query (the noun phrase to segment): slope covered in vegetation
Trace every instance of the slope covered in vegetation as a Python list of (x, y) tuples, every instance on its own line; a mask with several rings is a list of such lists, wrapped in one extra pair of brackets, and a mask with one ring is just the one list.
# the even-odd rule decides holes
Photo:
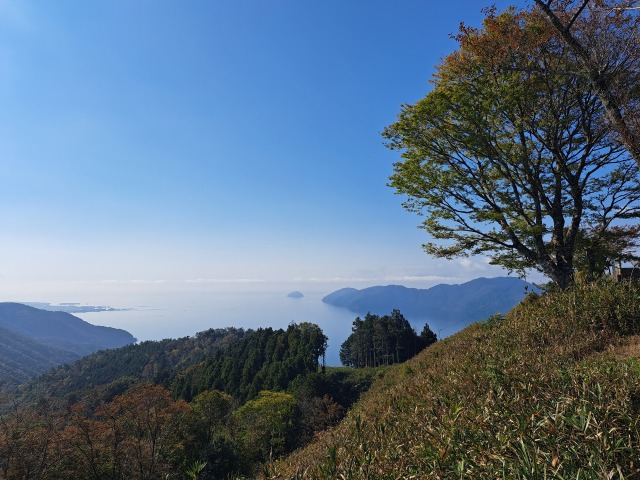
[(497, 277), (493, 278), (479, 278), (460, 284), (439, 284), (427, 289), (410, 288), (400, 285), (374, 286), (361, 289), (345, 288), (336, 291), (324, 297), (321, 301), (335, 306), (346, 308), (356, 313), (364, 314), (368, 312), (381, 315), (397, 309), (410, 318), (423, 320), (461, 324), (465, 326), (474, 321), (481, 320), (497, 312), (504, 313), (510, 310), (526, 296), (527, 292), (538, 291), (535, 286), (516, 277)]
[(211, 330), (186, 338), (143, 343), (95, 353), (73, 364), (57, 368), (0, 397), (0, 480), (35, 478), (46, 480), (77, 478), (103, 480), (107, 478), (148, 480), (160, 478), (188, 478), (192, 473), (200, 478), (237, 478), (241, 475), (253, 478), (262, 463), (284, 455), (311, 441), (316, 433), (340, 422), (345, 412), (382, 372), (377, 369), (324, 368), (320, 361), (324, 354), (327, 339), (317, 324), (291, 324), (286, 330), (269, 328), (249, 330), (231, 328)]
[(117, 349), (102, 350), (87, 356), (70, 365), (64, 365), (52, 370), (32, 381), (21, 386), (22, 395), (32, 399), (43, 395), (62, 397), (67, 395), (82, 396), (83, 392), (93, 391), (97, 388), (116, 383), (128, 385), (139, 382), (148, 381), (168, 387), (176, 373), (201, 362), (219, 350), (224, 350), (234, 343), (244, 338), (247, 333), (243, 329), (231, 328), (206, 330), (190, 337), (157, 341), (147, 341), (136, 344), (130, 344)]
[(0, 388), (22, 383), (60, 364), (73, 362), (81, 357), (77, 354), (69, 351), (54, 348), (7, 329), (0, 327)]
[(129, 332), (117, 328), (93, 325), (66, 312), (43, 310), (19, 303), (3, 302), (0, 305), (0, 327), (7, 329), (24, 336), (29, 337), (53, 348), (65, 350), (83, 356), (107, 348), (117, 348), (137, 341)]
[(116, 348), (135, 342), (135, 338), (129, 333), (120, 329), (93, 325), (68, 313), (43, 310), (19, 303), (0, 302), (0, 388), (6, 389), (11, 388), (55, 367), (64, 364), (69, 364), (93, 352), (107, 348)]
[(119, 349), (103, 350), (83, 358), (71, 365), (60, 366), (21, 386), (20, 390), (24, 398), (33, 400), (43, 395), (58, 397), (70, 396), (78, 398), (86, 394), (95, 394), (97, 389), (122, 389), (139, 382), (151, 382), (173, 391), (176, 397), (189, 401), (202, 392), (215, 389), (226, 392), (242, 403), (257, 396), (261, 390), (285, 390), (298, 377), (317, 372), (326, 347), (327, 339), (320, 328), (312, 323), (292, 324), (286, 329), (261, 328), (254, 331), (235, 328), (211, 329), (189, 337), (151, 341), (128, 345)]
[(438, 342), (407, 363), (392, 367), (361, 399), (339, 426), (319, 436), (313, 444), (280, 462), (268, 466), (268, 478), (330, 479), (341, 478), (636, 478), (640, 473), (638, 454), (640, 450), (640, 361), (636, 358), (640, 320), (640, 290), (637, 285), (605, 283), (578, 286), (570, 291), (530, 297), (504, 317), (473, 325), (446, 340)]

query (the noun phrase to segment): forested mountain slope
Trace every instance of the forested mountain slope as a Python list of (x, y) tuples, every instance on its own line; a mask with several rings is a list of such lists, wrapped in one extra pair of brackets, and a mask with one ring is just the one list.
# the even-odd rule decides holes
[(458, 285), (439, 284), (428, 289), (410, 288), (398, 285), (368, 287), (360, 290), (347, 288), (336, 291), (324, 297), (322, 301), (335, 306), (346, 308), (354, 312), (362, 314), (369, 312), (376, 314), (384, 314), (398, 308), (406, 317), (446, 322), (457, 322), (464, 321), (468, 323), (486, 318), (497, 313), (506, 313), (525, 297), (527, 293), (539, 290), (531, 284), (514, 277), (496, 277), (494, 278), (480, 278)]
[(244, 329), (229, 328), (225, 329), (212, 329), (199, 333), (194, 336), (158, 341), (147, 341), (136, 344), (130, 344), (120, 348), (100, 351), (87, 356), (72, 365), (64, 365), (45, 374), (22, 387), (23, 392), (28, 397), (33, 398), (43, 394), (60, 397), (72, 393), (77, 396), (83, 392), (116, 382), (130, 384), (145, 381), (168, 386), (177, 373), (198, 363), (203, 361), (218, 350), (223, 350), (246, 335)]
[(95, 353), (71, 365), (62, 366), (24, 385), (13, 396), (0, 394), (0, 479), (13, 480), (28, 478), (55, 480), (70, 478), (138, 478), (142, 480), (161, 478), (248, 478), (255, 478), (260, 464), (293, 451), (313, 439), (317, 432), (337, 423), (348, 408), (382, 371), (377, 369), (321, 368), (327, 339), (318, 326), (310, 323), (292, 324), (285, 329), (267, 328), (247, 331), (231, 328), (201, 332), (194, 337), (143, 343)]
[(135, 338), (124, 330), (93, 325), (68, 313), (47, 311), (17, 303), (0, 303), (0, 386), (5, 388), (22, 383), (56, 366), (73, 362), (83, 356), (101, 349), (118, 347), (135, 342)]
[(60, 364), (72, 362), (80, 358), (80, 355), (67, 351), (54, 348), (4, 328), (0, 328), (0, 387), (8, 385), (21, 383), (46, 371)]
[(526, 300), (503, 318), (475, 324), (432, 346), (404, 364), (392, 367), (361, 399), (338, 427), (318, 437), (314, 443), (270, 467), (268, 478), (329, 479), (442, 478), (635, 478), (640, 475), (637, 459), (640, 448), (639, 416), (640, 364), (638, 357), (640, 340), (632, 335), (640, 333), (640, 290), (637, 285), (607, 283), (580, 285), (568, 292), (547, 294)]
[(77, 317), (65, 312), (46, 311), (22, 304), (8, 302), (0, 304), (0, 327), (7, 329), (38, 341), (46, 345), (75, 353), (81, 356), (106, 348), (117, 348), (136, 341), (132, 335), (124, 330), (115, 328), (93, 325)]
[(76, 398), (103, 388), (123, 389), (133, 384), (148, 381), (171, 390), (176, 397), (189, 401), (199, 394), (208, 390), (224, 391), (242, 403), (258, 395), (261, 390), (284, 390), (298, 377), (317, 372), (328, 341), (320, 328), (314, 324), (303, 323), (298, 325), (292, 324), (285, 330), (268, 328), (253, 330), (245, 330), (236, 328), (212, 329), (199, 333), (192, 337), (143, 342), (116, 349), (100, 351), (81, 359), (72, 365), (65, 365), (52, 370), (23, 386), (22, 391), (25, 398), (36, 398), (42, 395), (61, 397), (71, 395)]

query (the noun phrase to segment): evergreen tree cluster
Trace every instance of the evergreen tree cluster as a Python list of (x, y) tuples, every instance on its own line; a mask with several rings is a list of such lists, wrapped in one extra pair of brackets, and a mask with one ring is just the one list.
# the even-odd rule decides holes
[(258, 465), (287, 454), (312, 440), (317, 434), (340, 421), (345, 412), (382, 372), (375, 369), (321, 368), (328, 339), (317, 325), (302, 322), (277, 331), (271, 328), (253, 330), (231, 329), (210, 330), (184, 339), (149, 342), (97, 353), (70, 366), (61, 367), (27, 384), (19, 397), (0, 396), (0, 479), (15, 480), (29, 478), (48, 480), (84, 478), (97, 480), (131, 478), (146, 480), (160, 478), (255, 478)]
[(381, 316), (369, 313), (362, 320), (359, 316), (353, 321), (352, 333), (342, 345), (340, 351), (340, 359), (343, 365), (359, 368), (366, 367), (375, 367), (403, 362), (412, 357), (437, 340), (436, 336), (426, 323), (421, 335), (417, 334), (406, 318), (396, 309), (389, 315)]
[(290, 383), (299, 376), (304, 376), (318, 371), (327, 346), (327, 338), (316, 324), (306, 323), (292, 324), (285, 330), (268, 328), (247, 331), (245, 336), (224, 349), (218, 349), (209, 358), (182, 371), (173, 381), (173, 389), (176, 396), (189, 401), (200, 393), (209, 390), (223, 391), (233, 396), (237, 401), (244, 402), (257, 396), (260, 391), (265, 390), (281, 391), (287, 389)]
[(82, 392), (86, 390), (92, 391), (101, 386), (112, 388), (114, 383), (121, 384), (126, 380), (127, 386), (142, 381), (147, 381), (167, 387), (171, 385), (176, 373), (204, 361), (219, 350), (224, 350), (251, 333), (240, 328), (230, 327), (206, 330), (190, 337), (157, 341), (146, 341), (136, 344), (127, 345), (118, 349), (103, 350), (90, 355), (72, 364), (63, 365), (26, 384), (22, 385), (20, 389), (25, 397), (34, 397), (41, 394), (62, 397), (67, 395), (82, 396)]

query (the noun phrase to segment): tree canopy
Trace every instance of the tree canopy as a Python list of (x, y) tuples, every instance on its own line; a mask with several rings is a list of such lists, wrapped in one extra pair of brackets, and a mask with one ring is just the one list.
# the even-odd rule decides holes
[[(640, 106), (640, 66), (638, 55), (640, 51), (640, 11), (637, 0), (535, 0), (536, 7), (548, 20), (555, 33), (570, 49), (576, 60), (576, 69), (573, 74), (582, 76), (588, 79), (600, 99), (610, 126), (639, 165), (640, 163), (640, 140), (638, 115)], [(531, 14), (535, 16), (539, 12), (534, 9)]]
[(430, 329), (428, 325), (424, 326), (422, 333), (419, 337), (406, 318), (396, 309), (389, 315), (380, 316), (369, 313), (362, 320), (359, 316), (353, 321), (352, 333), (341, 346), (340, 355), (341, 362), (346, 366), (359, 367), (376, 367), (405, 361), (412, 357), (437, 340), (436, 335)]
[(328, 339), (317, 325), (306, 322), (298, 324), (293, 323), (285, 330), (281, 329), (263, 328), (249, 332), (242, 338), (232, 343), (224, 350), (217, 350), (209, 358), (181, 372), (173, 381), (173, 389), (176, 395), (189, 401), (198, 394), (207, 390), (214, 389), (226, 392), (243, 402), (255, 397), (263, 390), (285, 390), (296, 377), (316, 372), (321, 368), (320, 359), (324, 359)]
[(462, 26), (458, 37), (459, 49), (442, 61), (433, 80), (433, 90), (414, 105), (404, 105), (397, 121), (385, 129), (384, 135), (390, 148), (402, 151), (402, 161), (396, 163), (389, 184), (406, 197), (405, 208), (425, 217), (422, 226), (434, 240), (423, 245), (429, 254), (446, 258), (478, 254), (489, 254), (492, 263), (520, 273), (532, 268), (539, 270), (562, 288), (572, 285), (576, 255), (605, 240), (613, 227), (629, 237), (635, 226), (625, 223), (639, 215), (640, 187), (637, 164), (607, 124), (601, 98), (589, 78), (572, 74), (578, 67), (572, 50), (552, 32), (543, 18), (510, 9), (499, 15), (490, 9), (481, 30)]
[(289, 325), (287, 329), (262, 328), (257, 330), (219, 329), (202, 332), (191, 338), (147, 342), (93, 355), (72, 366), (59, 367), (56, 373), (34, 380), (14, 396), (0, 396), (0, 479), (40, 478), (44, 479), (83, 478), (98, 480), (128, 478), (144, 480), (169, 477), (190, 478), (256, 478), (258, 465), (287, 453), (313, 439), (316, 433), (335, 424), (373, 380), (375, 372), (351, 369), (320, 368), (328, 340), (319, 326), (307, 322)]

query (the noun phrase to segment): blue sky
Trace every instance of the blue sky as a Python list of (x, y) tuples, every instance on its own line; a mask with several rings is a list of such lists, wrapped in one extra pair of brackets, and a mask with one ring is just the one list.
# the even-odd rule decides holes
[[(481, 258), (450, 262), (429, 258), (419, 247), (426, 240), (416, 217), (401, 210), (401, 201), (385, 183), (398, 156), (383, 146), (380, 132), (396, 117), (402, 103), (414, 103), (429, 90), (428, 81), (440, 59), (456, 47), (450, 37), (461, 21), (478, 26), (484, 1), (435, 2), (420, 0), (255, 0), (184, 1), (134, 0), (45, 2), (0, 0), (0, 219), (0, 290), (4, 299), (55, 301), (141, 290), (286, 288), (323, 290), (395, 283), (422, 287), (504, 274)], [(520, 1), (495, 3), (501, 8)]]

